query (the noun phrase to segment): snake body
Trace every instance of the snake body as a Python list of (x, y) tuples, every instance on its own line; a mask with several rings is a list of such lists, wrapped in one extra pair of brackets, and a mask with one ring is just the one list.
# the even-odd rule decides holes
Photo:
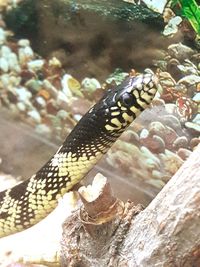
[(68, 136), (62, 145), (49, 161), (34, 175), (29, 179), (15, 186), (0, 193), (0, 237), (6, 236), (21, 231), (30, 227), (38, 222), (48, 215), (56, 206), (59, 198), (72, 189), (73, 186), (78, 183), (107, 151), (125, 129), (151, 102), (154, 97), (157, 90), (157, 76), (146, 72), (135, 77), (129, 76), (119, 85), (113, 89), (109, 89), (98, 103), (93, 106), (82, 118)]

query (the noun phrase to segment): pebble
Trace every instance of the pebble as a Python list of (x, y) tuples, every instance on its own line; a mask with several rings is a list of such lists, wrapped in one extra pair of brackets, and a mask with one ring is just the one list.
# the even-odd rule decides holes
[(25, 47), (30, 46), (30, 41), (27, 39), (22, 39), (18, 41), (18, 45), (21, 47)]
[(178, 25), (182, 22), (182, 18), (179, 16), (174, 16), (176, 17), (171, 18), (168, 23), (165, 27), (163, 33), (166, 36), (170, 36), (175, 34), (178, 30)]
[(58, 95), (58, 91), (51, 83), (51, 82), (46, 79), (44, 80), (43, 81), (43, 87), (49, 92), (52, 97), (56, 99)]
[(187, 46), (182, 44), (183, 43), (177, 43), (175, 44), (171, 44), (168, 48), (168, 52), (170, 56), (174, 57), (179, 60), (182, 61), (185, 59), (190, 58), (194, 53), (193, 49), (191, 49), (191, 48)]
[(200, 137), (195, 137), (191, 139), (190, 144), (191, 149), (194, 150), (195, 147), (200, 144)]
[(65, 120), (69, 117), (69, 113), (67, 111), (63, 110), (60, 110), (58, 111), (56, 116), (61, 119), (64, 120)]
[(149, 135), (149, 131), (146, 129), (142, 129), (141, 133), (140, 134), (140, 139), (144, 139), (148, 137)]
[(11, 48), (6, 45), (3, 45), (0, 50), (0, 56), (7, 59), (10, 53), (12, 53), (12, 50), (10, 49)]
[(152, 135), (157, 135), (162, 137), (165, 133), (165, 127), (162, 123), (158, 121), (153, 121), (155, 122), (151, 122), (149, 126), (149, 133)]
[(194, 118), (192, 121), (192, 122), (200, 125), (200, 113), (198, 113)]
[(189, 131), (190, 129), (190, 132), (194, 134), (198, 134), (199, 136), (200, 132), (200, 125), (196, 123), (190, 122), (186, 122), (185, 125), (186, 129), (187, 127)]
[(20, 110), (18, 111), (25, 112), (26, 110), (26, 106), (23, 102), (19, 102), (16, 104), (18, 109)]
[(73, 94), (76, 95), (82, 96), (82, 93), (80, 91), (81, 86), (79, 82), (69, 74), (65, 74), (62, 78), (61, 80), (62, 90), (67, 97), (70, 98), (71, 98)]
[(192, 99), (194, 101), (198, 103), (200, 103), (200, 93), (196, 93)]
[(88, 91), (90, 93), (94, 92), (95, 91), (100, 88), (101, 88), (101, 85), (98, 80), (94, 78), (89, 78), (87, 77), (83, 79), (81, 83), (82, 87)]
[(39, 124), (41, 123), (41, 117), (39, 112), (35, 109), (31, 110), (27, 112), (28, 117), (30, 117), (34, 123)]
[(74, 114), (74, 116), (73, 116), (76, 121), (78, 122), (82, 117), (82, 115), (78, 114)]
[(0, 28), (0, 45), (4, 44), (4, 43), (6, 40), (6, 33), (4, 29), (2, 28)]
[(179, 136), (181, 137), (177, 137), (177, 138), (173, 143), (173, 147), (176, 149), (183, 148), (187, 148), (188, 146), (188, 142), (189, 144), (187, 137), (185, 136)]
[(31, 48), (30, 47), (26, 47), (24, 48), (19, 48), (18, 52), (19, 62), (22, 65), (28, 64), (26, 63), (31, 60), (34, 56), (34, 54)]
[(174, 115), (176, 112), (177, 108), (176, 104), (170, 103), (169, 104), (165, 104), (165, 111), (169, 114), (170, 114)]
[(131, 130), (127, 130), (122, 134), (121, 139), (122, 140), (126, 142), (129, 142), (134, 144), (139, 143), (140, 138), (139, 137), (139, 136), (135, 131)]
[(165, 153), (161, 154), (160, 155), (161, 158), (163, 162), (165, 171), (171, 175), (174, 175), (176, 173), (183, 163), (183, 160), (177, 155), (169, 150), (165, 149)]
[(57, 97), (56, 101), (57, 105), (63, 109), (67, 109), (69, 106), (69, 100), (67, 96), (62, 91), (58, 91)]
[(178, 84), (183, 83), (183, 84), (185, 83), (187, 85), (192, 85), (196, 84), (200, 82), (200, 76), (195, 75), (191, 74), (192, 75), (188, 75), (182, 78), (177, 82)]
[(33, 95), (37, 94), (42, 87), (42, 85), (41, 81), (38, 80), (34, 78), (33, 78), (29, 80), (25, 83), (25, 85)]
[(192, 152), (189, 150), (185, 148), (179, 148), (178, 152), (177, 153), (177, 154), (181, 159), (185, 161), (191, 154)]
[(40, 109), (47, 107), (46, 106), (46, 102), (44, 98), (40, 96), (37, 96), (35, 99), (35, 105)]
[(25, 103), (26, 104), (30, 104), (30, 100), (32, 96), (32, 95), (26, 88), (22, 87), (20, 88), (15, 88), (16, 93), (18, 96), (18, 100)]
[(2, 70), (4, 72), (8, 72), (9, 68), (9, 66), (8, 62), (5, 58), (1, 57), (3, 58), (0, 58), (0, 70)]
[(17, 55), (14, 53), (10, 53), (7, 59), (8, 60), (9, 68), (11, 71), (14, 71), (18, 73), (21, 71), (21, 68), (18, 61)]
[(38, 60), (33, 60), (28, 62), (27, 65), (30, 70), (35, 72), (39, 70), (41, 70), (44, 65), (45, 61), (42, 59), (36, 59)]
[(140, 140), (141, 144), (148, 148), (151, 152), (158, 154), (159, 153), (163, 153), (165, 149), (165, 143), (161, 137), (156, 135), (152, 135), (154, 136), (150, 136), (145, 138), (141, 138)]
[(165, 115), (161, 117), (159, 115), (159, 118), (162, 122), (163, 124), (168, 126), (173, 129), (177, 132), (177, 131), (180, 132), (182, 128), (181, 124), (177, 117), (176, 117), (173, 115)]

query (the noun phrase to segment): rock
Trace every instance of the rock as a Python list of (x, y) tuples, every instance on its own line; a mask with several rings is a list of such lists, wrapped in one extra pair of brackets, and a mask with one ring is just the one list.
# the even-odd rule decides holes
[(39, 112), (35, 109), (28, 111), (27, 114), (30, 119), (31, 117), (31, 119), (34, 123), (39, 124), (41, 123), (41, 117)]
[(185, 125), (186, 129), (187, 127), (189, 131), (190, 130), (191, 133), (199, 135), (200, 133), (200, 125), (196, 123), (190, 122), (186, 122)]
[(82, 115), (78, 114), (74, 114), (74, 116), (73, 116), (76, 121), (78, 122), (82, 117)]
[(46, 60), (40, 59), (36, 59), (38, 60), (33, 60), (28, 62), (27, 65), (30, 70), (35, 72), (36, 71), (41, 70), (43, 68), (45, 61)]
[(67, 97), (70, 98), (71, 98), (73, 94), (79, 96), (83, 96), (81, 92), (80, 91), (81, 86), (79, 82), (69, 74), (65, 74), (62, 78), (61, 82), (62, 88), (62, 90)]
[(51, 136), (51, 130), (47, 125), (43, 124), (38, 124), (40, 125), (36, 125), (35, 128), (35, 132), (38, 134), (45, 136), (45, 138), (50, 138)]
[(183, 43), (179, 43), (175, 44), (171, 44), (168, 48), (168, 52), (171, 57), (174, 57), (181, 61), (183, 61), (183, 60), (191, 57), (194, 53), (194, 52), (191, 48), (187, 46), (182, 44)]
[(196, 84), (200, 82), (200, 76), (195, 75), (191, 74), (191, 75), (184, 76), (184, 77), (180, 79), (177, 83), (179, 84), (181, 83), (185, 84), (189, 86)]
[(19, 73), (21, 70), (21, 68), (18, 61), (17, 55), (14, 53), (10, 53), (7, 59), (8, 60), (9, 68), (11, 71), (14, 71)]
[(18, 41), (18, 45), (21, 47), (25, 47), (30, 46), (30, 41), (27, 39), (22, 39)]
[(32, 96), (32, 95), (26, 88), (22, 87), (18, 88), (15, 89), (15, 90), (18, 96), (18, 100), (22, 102), (24, 102), (24, 103), (29, 105), (30, 104), (30, 100)]
[(66, 109), (69, 107), (69, 100), (67, 96), (62, 91), (58, 91), (57, 99), (56, 100), (56, 104), (60, 107), (65, 110)]
[(166, 148), (171, 149), (169, 150), (173, 149), (173, 144), (176, 139), (178, 136), (176, 132), (177, 131), (175, 131), (170, 127), (166, 126), (166, 128), (164, 136), (162, 137), (165, 142), (166, 146)]
[(143, 139), (148, 137), (149, 135), (149, 131), (146, 129), (142, 129), (141, 133), (140, 134), (140, 139)]
[(8, 72), (9, 68), (9, 66), (8, 62), (5, 58), (1, 57), (3, 58), (0, 58), (0, 70), (4, 72)]
[(190, 146), (193, 151), (197, 145), (198, 146), (200, 143), (200, 137), (197, 138), (197, 137), (193, 138), (192, 138), (190, 142)]
[(38, 93), (42, 86), (42, 85), (41, 81), (38, 80), (34, 78), (33, 78), (29, 80), (25, 83), (25, 85), (33, 95), (37, 94)]
[(41, 96), (37, 96), (35, 99), (35, 105), (38, 109), (42, 109), (46, 107), (47, 103), (46, 105), (46, 100), (42, 97)]
[(181, 127), (182, 129), (180, 121), (173, 115), (165, 115), (161, 117), (158, 118), (162, 121), (163, 124), (168, 126), (175, 130), (176, 132), (179, 131), (177, 132), (181, 131)]
[(7, 59), (10, 53), (12, 53), (12, 51), (9, 46), (5, 45), (3, 45), (0, 50), (0, 56)]
[(165, 104), (165, 111), (169, 114), (173, 115), (176, 114), (177, 106), (175, 104), (169, 103), (167, 104)]
[(179, 26), (182, 21), (182, 18), (180, 16), (176, 16), (172, 18), (171, 18), (168, 23), (165, 27), (163, 33), (163, 35), (168, 36), (173, 36), (178, 30), (178, 24)]
[(165, 133), (165, 127), (161, 122), (157, 121), (153, 122), (151, 122), (149, 126), (149, 133), (152, 135), (157, 135), (162, 137)]
[(58, 111), (56, 116), (62, 120), (64, 120), (68, 119), (69, 115), (70, 114), (66, 111), (64, 110), (60, 110)]
[(193, 118), (192, 122), (200, 125), (200, 113), (199, 113)]
[(165, 153), (159, 155), (162, 160), (163, 165), (164, 163), (164, 170), (172, 176), (173, 175), (176, 173), (183, 163), (184, 162), (179, 156), (172, 152), (166, 149), (165, 148)]
[(123, 72), (120, 68), (116, 68), (118, 69), (115, 69), (114, 73), (110, 74), (108, 78), (106, 79), (106, 83), (110, 84), (114, 82), (118, 85), (119, 84), (124, 80), (124, 78), (128, 76), (129, 74), (125, 72)]
[(184, 148), (180, 148), (177, 153), (177, 154), (181, 159), (185, 161), (191, 154), (192, 152), (189, 150)]
[(141, 138), (140, 140), (141, 144), (148, 148), (151, 152), (158, 154), (159, 153), (163, 153), (165, 149), (165, 143), (162, 138), (156, 135), (152, 135), (154, 136), (150, 136), (145, 138)]
[(46, 79), (44, 80), (43, 81), (43, 87), (49, 92), (52, 97), (56, 99), (58, 95), (58, 91), (51, 83), (51, 82)]
[(34, 54), (31, 48), (32, 47), (28, 47), (28, 46), (24, 48), (19, 48), (18, 53), (19, 61), (21, 65), (23, 65), (27, 64), (27, 62), (33, 59)]
[(135, 144), (139, 143), (139, 136), (135, 131), (131, 130), (127, 130), (122, 134), (121, 139), (122, 140), (126, 142), (129, 142)]
[(48, 114), (56, 115), (59, 109), (59, 107), (57, 103), (54, 99), (49, 99), (51, 100), (47, 101), (47, 104), (46, 109)]
[(98, 80), (94, 78), (89, 78), (87, 77), (83, 79), (81, 83), (82, 87), (86, 90), (91, 94), (93, 92), (97, 89), (101, 88), (101, 85)]
[(200, 92), (198, 93), (196, 93), (192, 99), (194, 101), (198, 103), (200, 103)]
[(26, 105), (22, 102), (18, 102), (16, 105), (20, 112), (25, 112), (26, 110)]
[(158, 169), (159, 169), (161, 165), (160, 165), (161, 163), (158, 157), (155, 156), (147, 147), (143, 146), (140, 148), (140, 150), (147, 160), (151, 160), (151, 162), (155, 162), (152, 164)]
[(187, 137), (183, 136), (179, 137), (177, 137), (177, 138), (173, 143), (173, 147), (176, 149), (183, 148), (187, 148), (189, 144)]
[(2, 28), (0, 28), (0, 45), (4, 44), (4, 43), (6, 40), (6, 33), (4, 29)]

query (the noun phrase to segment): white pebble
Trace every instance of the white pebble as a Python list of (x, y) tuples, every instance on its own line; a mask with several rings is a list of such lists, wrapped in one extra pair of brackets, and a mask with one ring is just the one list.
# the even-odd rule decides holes
[(0, 57), (0, 70), (2, 70), (4, 72), (8, 72), (9, 68), (9, 65), (6, 59), (2, 57), (1, 59)]
[(37, 96), (39, 97), (35, 97), (37, 98), (35, 99), (38, 104), (43, 108), (47, 107), (46, 106), (46, 102), (44, 98), (40, 96)]
[(12, 53), (11, 49), (9, 47), (5, 45), (4, 44), (1, 48), (0, 53), (1, 56), (5, 58), (8, 58), (9, 54)]
[(27, 112), (27, 114), (32, 120), (33, 118), (33, 121), (37, 123), (41, 123), (41, 117), (38, 111), (34, 109), (32, 110)]
[(198, 93), (191, 99), (194, 101), (198, 103), (200, 103), (200, 93)]
[(39, 59), (37, 60), (33, 60), (28, 62), (27, 64), (29, 69), (35, 71), (42, 69), (43, 66), (45, 62), (43, 59)]
[(76, 114), (73, 116), (76, 121), (79, 121), (82, 117), (82, 115), (78, 114)]
[(0, 28), (0, 45), (4, 43), (6, 40), (6, 33), (4, 29), (2, 28)]
[(31, 46), (30, 45), (30, 41), (27, 39), (22, 39), (18, 41), (18, 45), (21, 47)]
[(89, 78), (87, 77), (83, 79), (81, 83), (83, 88), (87, 89), (87, 90), (92, 92), (99, 88), (101, 88), (101, 85), (98, 80), (94, 78)]
[(21, 68), (18, 62), (18, 59), (16, 54), (14, 53), (10, 53), (8, 57), (8, 62), (10, 70), (17, 71), (15, 72), (20, 72), (21, 70)]
[(18, 100), (27, 104), (29, 104), (29, 101), (32, 96), (32, 95), (26, 88), (22, 87), (18, 88), (15, 89), (15, 90), (18, 96)]
[(143, 129), (140, 134), (140, 138), (147, 138), (149, 134), (149, 131), (147, 129)]

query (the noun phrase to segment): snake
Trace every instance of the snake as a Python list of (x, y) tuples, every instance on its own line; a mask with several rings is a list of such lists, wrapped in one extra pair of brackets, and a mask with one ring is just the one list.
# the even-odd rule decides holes
[(36, 224), (47, 216), (51, 211), (55, 209), (60, 198), (66, 193), (72, 190), (75, 185), (81, 181), (84, 177), (94, 166), (138, 115), (149, 106), (157, 91), (158, 87), (158, 78), (156, 74), (148, 72), (140, 74), (127, 76), (121, 83), (113, 88), (108, 88), (100, 100), (90, 108), (88, 112), (83, 116), (72, 130), (58, 150), (47, 162), (43, 167), (28, 179), (18, 184), (13, 187), (0, 192), (0, 237), (4, 237), (24, 230)]

